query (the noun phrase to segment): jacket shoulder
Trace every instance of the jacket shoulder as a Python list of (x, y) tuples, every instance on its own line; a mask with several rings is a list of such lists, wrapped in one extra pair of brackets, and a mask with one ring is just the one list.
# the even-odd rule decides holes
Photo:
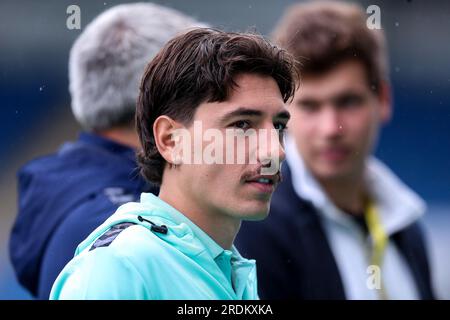
[(86, 255), (76, 257), (67, 265), (54, 283), (50, 296), (51, 300), (72, 299), (149, 299), (149, 292), (145, 283), (135, 265), (128, 258), (128, 256), (117, 250), (111, 250), (99, 249), (90, 252)]
[(72, 259), (59, 275), (52, 288), (51, 299), (151, 299), (148, 288), (153, 286), (146, 273), (158, 272), (158, 260), (162, 259), (167, 251), (151, 230), (138, 224), (128, 223), (120, 223), (115, 225), (99, 237), (79, 254)]

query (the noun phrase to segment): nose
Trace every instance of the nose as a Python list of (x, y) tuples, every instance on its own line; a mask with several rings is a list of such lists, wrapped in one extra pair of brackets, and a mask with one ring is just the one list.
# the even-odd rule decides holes
[(262, 174), (270, 175), (275, 174), (279, 171), (281, 162), (284, 161), (286, 156), (284, 147), (283, 138), (278, 131), (273, 128), (273, 126), (269, 129), (270, 128), (265, 129), (263, 133), (259, 135), (259, 143), (258, 154), (259, 162), (263, 165)]
[(331, 108), (324, 108), (324, 109), (320, 117), (319, 124), (319, 130), (324, 137), (331, 138), (337, 137), (341, 135), (343, 128), (342, 122), (340, 118), (339, 113), (335, 108), (329, 107)]

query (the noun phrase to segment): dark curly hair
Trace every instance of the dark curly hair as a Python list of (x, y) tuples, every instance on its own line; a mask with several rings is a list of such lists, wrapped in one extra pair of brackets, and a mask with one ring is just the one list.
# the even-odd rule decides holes
[(142, 175), (149, 181), (156, 184), (161, 184), (162, 177), (166, 162), (157, 149), (153, 133), (153, 123), (160, 115), (165, 115), (186, 125), (191, 123), (196, 109), (202, 102), (221, 102), (227, 99), (230, 89), (236, 86), (234, 79), (238, 75), (244, 73), (254, 73), (272, 77), (276, 81), (285, 102), (292, 98), (296, 88), (298, 77), (296, 60), (286, 51), (275, 46), (259, 35), (246, 33), (231, 33), (208, 28), (198, 28), (176, 37), (167, 43), (156, 56), (147, 66), (141, 82), (136, 114), (136, 123), (142, 149), (137, 156)]

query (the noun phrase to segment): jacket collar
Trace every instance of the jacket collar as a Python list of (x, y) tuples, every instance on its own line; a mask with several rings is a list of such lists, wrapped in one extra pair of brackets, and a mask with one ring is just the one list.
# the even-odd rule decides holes
[[(365, 180), (370, 194), (378, 209), (382, 223), (388, 235), (391, 235), (413, 223), (423, 215), (426, 209), (424, 201), (415, 193), (403, 183), (399, 179), (399, 178), (382, 163), (374, 157), (369, 157), (366, 162)], [(336, 207), (327, 196), (317, 181), (306, 167), (304, 162), (292, 138), (286, 137), (286, 160), (292, 172), (292, 183), (294, 190), (299, 197), (311, 201), (321, 215), (325, 218), (330, 219), (338, 223), (349, 227), (353, 226), (355, 222), (346, 214)]]
[(246, 259), (242, 257), (233, 244), (231, 250), (225, 250), (206, 233), (199, 227), (183, 214), (169, 204), (158, 197), (150, 193), (142, 193), (141, 198), (141, 203), (148, 203), (163, 209), (159, 211), (165, 217), (179, 225), (184, 224), (195, 236), (201, 243), (203, 247), (210, 257), (214, 260), (221, 272), (217, 272), (211, 271), (218, 279), (224, 276), (230, 284), (233, 284), (235, 293), (238, 297), (242, 297), (246, 288), (249, 277), (255, 268), (255, 261)]
[(81, 132), (79, 135), (79, 141), (86, 143), (90, 145), (93, 145), (116, 154), (120, 154), (128, 158), (134, 162), (136, 162), (135, 154), (135, 150), (132, 148), (123, 144), (121, 144), (110, 139), (106, 138), (94, 133), (86, 132)]
[[(211, 276), (219, 280), (231, 296), (243, 297), (250, 293), (246, 291), (249, 284), (256, 287), (256, 269), (254, 260), (248, 260), (242, 257), (234, 246), (229, 250), (225, 250), (211, 238), (201, 229), (175, 208), (158, 197), (150, 193), (141, 193), (141, 202), (130, 202), (123, 205), (85, 240), (78, 246), (76, 254), (87, 252), (96, 239), (114, 225), (125, 222), (131, 222), (149, 228), (149, 223), (140, 221), (137, 217), (140, 215), (158, 225), (165, 224), (171, 232), (163, 235), (154, 233), (160, 238), (182, 253), (193, 258), (207, 269)], [(253, 286), (252, 290), (257, 291)]]

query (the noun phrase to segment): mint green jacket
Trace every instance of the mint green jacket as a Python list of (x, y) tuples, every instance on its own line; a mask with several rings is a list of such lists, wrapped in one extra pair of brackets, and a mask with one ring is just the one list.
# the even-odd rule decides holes
[(255, 261), (244, 259), (234, 247), (230, 250), (224, 250), (204, 232), (181, 213), (159, 198), (151, 194), (142, 193), (140, 203), (128, 203), (122, 206), (78, 246), (74, 257), (60, 273), (52, 288), (50, 299), (230, 299), (258, 299)]

